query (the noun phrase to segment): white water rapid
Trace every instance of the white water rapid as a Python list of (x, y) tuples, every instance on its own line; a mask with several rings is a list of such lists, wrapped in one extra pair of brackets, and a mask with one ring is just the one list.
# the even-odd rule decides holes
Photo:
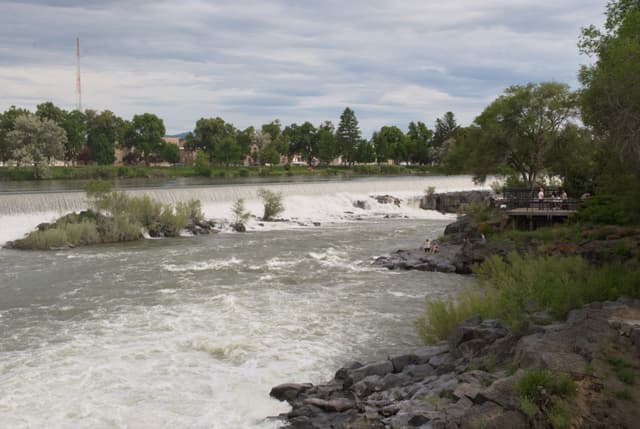
[[(268, 397), (269, 388), (282, 382), (326, 382), (346, 360), (368, 361), (407, 351), (419, 344), (411, 323), (422, 312), (424, 296), (449, 296), (473, 284), (469, 277), (436, 273), (387, 271), (370, 265), (373, 257), (398, 249), (418, 246), (426, 237), (437, 238), (452, 217), (419, 209), (413, 201), (432, 185), (437, 192), (476, 189), (468, 176), (353, 180), (344, 182), (265, 184), (261, 186), (285, 194), (283, 217), (294, 221), (263, 224), (253, 219), (246, 234), (225, 231), (214, 235), (86, 247), (64, 251), (28, 252), (0, 249), (0, 428), (277, 428), (281, 422), (267, 418), (287, 411), (287, 406)], [(0, 243), (20, 237), (39, 223), (87, 206), (81, 192), (0, 194)], [(130, 190), (167, 202), (201, 199), (208, 217), (229, 220), (231, 203), (238, 197), (246, 198), (249, 211), (262, 215), (255, 184), (183, 188)], [(378, 204), (370, 195), (389, 194), (402, 199), (401, 206)], [(354, 208), (356, 200), (367, 200), (368, 209)]]

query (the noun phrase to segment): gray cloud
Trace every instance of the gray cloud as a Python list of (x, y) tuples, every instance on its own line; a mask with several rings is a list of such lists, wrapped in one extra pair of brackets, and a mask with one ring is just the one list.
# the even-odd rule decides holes
[(507, 0), (427, 2), (420, 0), (385, 1), (381, 0), (340, 2), (336, 0), (318, 2), (290, 0), (229, 2), (197, 0), (170, 1), (82, 0), (30, 0), (26, 1), (0, 1), (0, 110), (15, 104), (33, 108), (38, 102), (49, 100), (69, 110), (75, 106), (75, 37), (81, 36), (83, 97), (85, 107), (111, 110), (124, 117), (147, 111), (160, 115), (171, 132), (191, 129), (199, 117), (220, 116), (240, 127), (260, 124), (277, 117), (284, 123), (331, 120), (337, 122), (345, 105), (354, 108), (366, 135), (385, 124), (395, 124), (405, 128), (409, 121), (420, 120), (430, 124), (449, 109), (466, 125), (508, 85), (549, 80), (563, 81), (575, 86), (578, 65), (588, 59), (578, 57), (576, 45), (580, 27), (602, 20), (603, 0), (568, 0), (550, 3), (530, 0)]

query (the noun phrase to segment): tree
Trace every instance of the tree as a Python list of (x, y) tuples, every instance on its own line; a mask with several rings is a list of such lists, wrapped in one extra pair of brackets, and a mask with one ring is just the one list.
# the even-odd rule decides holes
[(423, 122), (410, 122), (407, 133), (410, 156), (411, 161), (420, 164), (427, 164), (431, 162), (430, 153), (430, 146), (432, 142), (434, 134)]
[(257, 191), (259, 197), (263, 200), (264, 208), (264, 213), (262, 219), (265, 221), (269, 221), (275, 216), (279, 214), (284, 211), (284, 207), (282, 201), (282, 194), (280, 193), (274, 192), (264, 188), (259, 188)]
[(66, 116), (66, 112), (62, 109), (56, 106), (51, 102), (46, 102), (40, 104), (36, 106), (36, 116), (37, 116), (43, 119), (48, 119), (61, 126)]
[(145, 113), (141, 115), (135, 115), (127, 129), (124, 140), (125, 147), (131, 148), (141, 152), (147, 166), (150, 162), (150, 155), (159, 153), (164, 144), (163, 138), (165, 134), (165, 129), (163, 121), (157, 115), (150, 113)]
[(356, 147), (356, 152), (354, 160), (355, 162), (364, 163), (372, 163), (376, 161), (376, 153), (373, 144), (365, 139), (361, 139), (358, 143)]
[(289, 157), (298, 154), (302, 156), (310, 166), (312, 162), (313, 158), (317, 156), (318, 152), (318, 144), (315, 127), (308, 121), (299, 126), (295, 123), (288, 126), (282, 132), (283, 137), (289, 148), (288, 153)]
[(358, 143), (361, 135), (357, 119), (354, 112), (348, 107), (342, 113), (336, 134), (336, 140), (340, 148), (340, 152), (344, 157), (343, 161), (352, 166), (354, 159)]
[(585, 123), (591, 126), (596, 134), (618, 158), (617, 163), (628, 171), (633, 172), (640, 176), (640, 98), (640, 37), (640, 2), (636, 0), (618, 0), (608, 2), (604, 31), (602, 32), (592, 25), (583, 30), (579, 46), (582, 53), (596, 58), (595, 64), (581, 67), (579, 75), (583, 88), (581, 95), (582, 118)]
[(101, 165), (111, 165), (115, 160), (115, 151), (116, 143), (121, 140), (124, 126), (124, 121), (109, 110), (102, 111), (101, 113), (88, 109), (85, 113), (87, 120), (87, 145), (89, 152), (90, 160)]
[(4, 163), (11, 159), (12, 148), (7, 138), (8, 133), (14, 130), (16, 119), (21, 116), (29, 115), (31, 113), (26, 109), (14, 107), (16, 106), (11, 106), (7, 111), (3, 112), (0, 118), (0, 162)]
[(172, 143), (163, 143), (162, 147), (160, 151), (161, 158), (165, 161), (171, 164), (175, 164), (180, 162), (180, 150), (178, 146)]
[(334, 126), (330, 121), (326, 121), (321, 125), (319, 126), (316, 133), (318, 157), (321, 163), (328, 164), (332, 162), (339, 154), (339, 150), (336, 144), (336, 141), (334, 133)]
[(13, 148), (12, 157), (19, 162), (17, 163), (32, 164), (34, 168), (34, 174), (36, 178), (44, 178), (47, 174), (47, 167), (52, 160), (58, 159), (62, 159), (64, 152), (64, 144), (66, 140), (65, 131), (54, 122), (48, 119), (42, 119), (34, 115), (21, 116), (16, 119), (14, 130), (8, 133), (7, 138), (11, 147)]
[(65, 131), (67, 137), (67, 141), (65, 145), (65, 152), (64, 157), (65, 161), (73, 163), (77, 162), (81, 152), (86, 145), (87, 137), (87, 124), (85, 114), (78, 110), (74, 110), (70, 112), (66, 112), (60, 125)]
[[(282, 132), (282, 127), (280, 121), (276, 119), (270, 123), (261, 125), (261, 129), (263, 136), (267, 139), (271, 146), (271, 150), (275, 150), (278, 154), (278, 161), (275, 162), (275, 164), (279, 163), (280, 155), (288, 155), (289, 148), (287, 143), (283, 137)], [(266, 144), (261, 147), (266, 147)]]
[(235, 130), (232, 124), (226, 122), (220, 117), (204, 119), (204, 117), (197, 121), (196, 126), (193, 132), (188, 134), (186, 138), (186, 147), (190, 149), (200, 149), (207, 153), (210, 161), (216, 160), (216, 154), (220, 155), (226, 152), (221, 152), (219, 147), (225, 138), (230, 137), (235, 137)]
[(223, 164), (228, 167), (230, 164), (234, 164), (239, 162), (241, 155), (241, 147), (237, 144), (236, 138), (234, 134), (229, 134), (224, 137), (219, 143), (216, 147), (214, 155), (217, 160)]
[(536, 84), (518, 85), (507, 88), (504, 95), (493, 101), (474, 121), (481, 131), (477, 134), (481, 140), (472, 146), (474, 150), (471, 156), (470, 166), (478, 180), (484, 180), (487, 174), (506, 166), (514, 172), (530, 187), (534, 186), (542, 170), (547, 164), (549, 151), (559, 141), (565, 129), (577, 114), (576, 95), (570, 91), (568, 85), (554, 82)]
[(402, 160), (406, 160), (408, 156), (407, 152), (406, 139), (404, 134), (397, 126), (383, 126), (379, 132), (374, 133), (373, 138), (372, 138), (378, 163), (385, 162), (389, 159), (393, 159), (397, 161)]
[(458, 125), (453, 113), (449, 111), (444, 114), (442, 118), (436, 119), (434, 135), (429, 153), (429, 157), (432, 163), (439, 165), (441, 165), (446, 157), (448, 151), (455, 143), (460, 128)]

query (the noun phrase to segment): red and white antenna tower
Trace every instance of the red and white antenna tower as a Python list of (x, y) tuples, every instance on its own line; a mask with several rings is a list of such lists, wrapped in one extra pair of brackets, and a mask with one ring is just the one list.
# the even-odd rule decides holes
[(82, 97), (81, 88), (80, 65), (80, 41), (78, 36), (76, 39), (77, 68), (76, 81), (77, 103), (77, 110), (82, 112)]

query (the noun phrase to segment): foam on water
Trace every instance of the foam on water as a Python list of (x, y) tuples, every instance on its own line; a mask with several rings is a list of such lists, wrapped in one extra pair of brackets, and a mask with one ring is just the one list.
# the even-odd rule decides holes
[[(284, 382), (325, 382), (341, 364), (350, 359), (385, 358), (388, 352), (417, 344), (411, 321), (423, 310), (423, 295), (449, 296), (468, 284), (466, 279), (423, 272), (394, 272), (371, 267), (370, 256), (414, 243), (417, 236), (440, 234), (445, 223), (440, 215), (416, 209), (410, 205), (378, 205), (366, 190), (354, 189), (331, 193), (325, 188), (304, 197), (293, 186), (288, 189), (285, 217), (322, 222), (320, 227), (288, 223), (250, 224), (256, 234), (221, 234), (180, 239), (146, 241), (57, 252), (20, 252), (0, 248), (0, 427), (103, 428), (231, 428), (272, 429), (281, 424), (265, 418), (287, 411), (287, 406), (268, 397), (269, 388)], [(206, 203), (208, 215), (228, 219), (232, 198)], [(401, 189), (375, 190), (403, 198), (422, 193), (424, 183), (404, 193)], [(369, 210), (355, 209), (352, 202), (368, 197)], [(17, 226), (15, 217), (3, 215), (1, 227), (4, 238), (8, 219)], [(251, 211), (260, 209), (259, 200), (247, 199)]]
[[(205, 216), (228, 222), (232, 219), (231, 207), (236, 198), (244, 198), (246, 207), (255, 217), (246, 224), (251, 230), (270, 230), (295, 229), (309, 227), (294, 222), (284, 223), (263, 223), (258, 220), (263, 210), (262, 203), (257, 194), (257, 188), (264, 187), (283, 194), (285, 211), (281, 216), (302, 223), (318, 222), (323, 223), (348, 222), (364, 218), (398, 216), (421, 219), (443, 219), (448, 218), (440, 213), (418, 209), (416, 201), (428, 186), (434, 186), (438, 192), (443, 192), (486, 188), (474, 184), (469, 176), (434, 176), (419, 178), (382, 178), (336, 182), (300, 183), (280, 183), (263, 185), (236, 185), (164, 189), (145, 189), (127, 190), (129, 194), (136, 196), (147, 195), (161, 202), (170, 203), (192, 199), (201, 200)], [(0, 245), (23, 236), (41, 222), (50, 222), (60, 215), (88, 208), (88, 203), (83, 192), (56, 192), (54, 193), (0, 194)], [(370, 196), (388, 193), (403, 200), (400, 207), (390, 204), (380, 204)], [(368, 209), (360, 209), (354, 206), (355, 201), (366, 201)]]

